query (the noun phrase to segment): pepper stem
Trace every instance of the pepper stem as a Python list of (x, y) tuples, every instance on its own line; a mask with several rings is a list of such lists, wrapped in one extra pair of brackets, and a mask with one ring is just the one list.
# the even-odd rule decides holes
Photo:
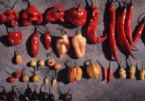
[(28, 3), (28, 8), (30, 5), (30, 1), (28, 0), (22, 0), (25, 1)]
[(12, 8), (13, 10), (15, 6), (18, 1), (15, 1), (13, 5), (12, 4)]
[(57, 30), (60, 30), (63, 34), (67, 34), (67, 32), (63, 29), (65, 28), (57, 28)]

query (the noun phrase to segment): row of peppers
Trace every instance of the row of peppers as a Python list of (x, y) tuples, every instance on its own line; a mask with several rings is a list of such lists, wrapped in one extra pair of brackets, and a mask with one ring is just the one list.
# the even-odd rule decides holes
[[(99, 10), (97, 6), (94, 2), (95, 1), (91, 0), (91, 11), (90, 18), (87, 22), (87, 12), (85, 8), (81, 5), (77, 5), (72, 8), (65, 11), (65, 13), (64, 14), (64, 9), (58, 5), (55, 6), (48, 10), (46, 14), (47, 16), (47, 21), (52, 22), (61, 21), (61, 22), (65, 21), (65, 20), (74, 24), (77, 26), (82, 26), (86, 23), (88, 23), (87, 32), (87, 39), (93, 43), (94, 44), (103, 42), (107, 39), (107, 35), (108, 37), (110, 45), (111, 53), (117, 62), (118, 60), (119, 62), (119, 56), (117, 50), (117, 40), (120, 46), (127, 55), (129, 55), (133, 56), (131, 50), (137, 50), (137, 46), (136, 48), (135, 43), (136, 42), (141, 38), (142, 34), (145, 24), (145, 18), (142, 19), (136, 29), (134, 38), (133, 36), (132, 38), (132, 30), (131, 26), (133, 10), (134, 9), (134, 5), (132, 1), (128, 4), (125, 2), (123, 6), (119, 5), (119, 6), (116, 11), (114, 6), (113, 1), (108, 1), (106, 5), (109, 20), (108, 26), (108, 30), (105, 35), (100, 37), (96, 37), (96, 33), (98, 25), (99, 15)], [(60, 40), (57, 41), (57, 45), (56, 46), (59, 51), (58, 52), (61, 58), (62, 57), (66, 54), (69, 47), (69, 43), (68, 38), (66, 34), (62, 35)], [(28, 3), (28, 8), (22, 12), (24, 12), (23, 17), (25, 18), (24, 23), (26, 19), (27, 18), (31, 18), (35, 21), (37, 19), (42, 20), (38, 16), (42, 15), (36, 9), (33, 5), (32, 5), (26, 0)], [(84, 51), (84, 49), (81, 53), (78, 51), (79, 47), (78, 49), (79, 46), (83, 48), (84, 48), (87, 40), (83, 36), (79, 35), (78, 34), (78, 38), (73, 38), (76, 39), (71, 41), (75, 49), (76, 53), (78, 57), (83, 57)], [(8, 32), (8, 39), (11, 45), (17, 45), (21, 43), (22, 41), (22, 33), (20, 32)], [(33, 57), (36, 57), (38, 53), (39, 48), (39, 44), (38, 39), (39, 35), (35, 32), (32, 37), (31, 44), (31, 52)], [(44, 37), (44, 43), (47, 50), (50, 46), (51, 40), (50, 33), (46, 33)], [(76, 40), (79, 40), (79, 38), (83, 40), (82, 44), (78, 41), (76, 45)], [(9, 16), (5, 18), (9, 19), (14, 17)], [(27, 13), (31, 17), (27, 16), (26, 18)], [(79, 42), (82, 45), (78, 45)], [(130, 47), (131, 44), (133, 48)], [(118, 3), (121, 4), (121, 2)]]

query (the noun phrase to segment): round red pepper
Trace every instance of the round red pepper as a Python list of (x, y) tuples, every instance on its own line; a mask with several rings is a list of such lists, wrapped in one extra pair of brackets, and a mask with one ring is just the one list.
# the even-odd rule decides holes
[(39, 34), (35, 32), (32, 36), (31, 39), (31, 44), (30, 42), (31, 46), (30, 49), (31, 47), (31, 51), (32, 57), (36, 57), (38, 55), (39, 49)]
[(12, 74), (14, 76), (12, 77), (19, 78), (21, 77), (21, 71), (17, 70), (19, 71), (17, 71)]
[(50, 9), (46, 12), (46, 21), (49, 22), (56, 22), (57, 21), (64, 22), (64, 9), (62, 5), (56, 5)]
[(50, 33), (46, 33), (44, 36), (44, 43), (45, 49), (49, 50), (48, 49), (50, 48), (51, 42), (51, 38)]
[(8, 77), (7, 80), (8, 83), (14, 83), (16, 81), (15, 77), (11, 76), (12, 77)]
[(87, 13), (86, 9), (81, 5), (76, 5), (66, 11), (65, 14), (65, 18), (66, 22), (69, 22), (77, 26), (82, 26), (86, 23)]
[(22, 33), (20, 32), (8, 32), (8, 37), (7, 35), (8, 42), (12, 45), (17, 45), (21, 44), (22, 40)]

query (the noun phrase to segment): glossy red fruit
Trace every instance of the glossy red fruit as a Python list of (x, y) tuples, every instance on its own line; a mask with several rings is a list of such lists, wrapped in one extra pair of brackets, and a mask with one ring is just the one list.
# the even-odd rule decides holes
[(17, 70), (19, 71), (17, 71), (13, 73), (13, 77), (18, 78), (22, 77), (21, 76), (21, 71)]
[(10, 76), (12, 77), (8, 77), (7, 80), (8, 83), (14, 83), (16, 79), (14, 78), (16, 77)]

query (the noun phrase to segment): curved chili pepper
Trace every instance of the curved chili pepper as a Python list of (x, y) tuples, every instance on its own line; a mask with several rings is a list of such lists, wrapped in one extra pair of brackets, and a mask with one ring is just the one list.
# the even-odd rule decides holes
[(50, 47), (51, 43), (51, 37), (49, 32), (47, 33), (45, 33), (44, 38), (44, 44), (46, 50), (47, 48), (47, 51)]
[(97, 5), (94, 5), (91, 1), (91, 18), (89, 19), (89, 23), (87, 29), (87, 35), (89, 39), (93, 44), (100, 43), (106, 40), (107, 36), (107, 35), (101, 37), (97, 37), (96, 34), (96, 33), (98, 26), (99, 15), (99, 11)]
[(107, 69), (105, 68), (103, 68), (103, 79), (104, 81), (107, 80)]
[(116, 27), (118, 28), (116, 28), (118, 41), (121, 47), (127, 55), (131, 55), (133, 57), (130, 46), (126, 37), (126, 36), (124, 28), (125, 24), (126, 14), (127, 13), (126, 8), (122, 7), (119, 8), (120, 11), (118, 12), (117, 19), (118, 17), (117, 22), (116, 26), (117, 25)]
[(49, 22), (56, 22), (57, 21), (64, 22), (64, 7), (61, 5), (56, 5), (50, 9), (46, 12), (46, 21)]
[(85, 9), (82, 5), (76, 5), (66, 11), (65, 14), (65, 19), (66, 21), (71, 23), (77, 26), (82, 26), (86, 23), (87, 13)]
[(119, 61), (119, 57), (118, 53), (116, 49), (117, 47), (116, 40), (115, 35), (116, 37), (115, 32), (115, 27), (116, 17), (115, 12), (115, 8), (112, 2), (111, 1), (108, 5), (108, 10), (109, 14), (108, 12), (109, 16), (109, 30), (108, 28), (109, 32), (109, 40), (111, 52), (116, 61)]
[(144, 30), (145, 24), (145, 17), (141, 23), (138, 24), (140, 25), (138, 25), (133, 38), (134, 44), (136, 42), (141, 38), (143, 30)]
[(135, 49), (136, 47), (133, 42), (132, 33), (132, 29), (131, 25), (132, 21), (132, 17), (134, 6), (133, 2), (132, 1), (132, 0), (131, 1), (130, 3), (129, 3), (127, 7), (127, 11), (125, 23), (125, 28), (124, 26), (125, 30), (126, 36), (128, 40), (129, 44), (130, 43)]
[(107, 72), (107, 83), (108, 83), (112, 80), (113, 76), (113, 71), (110, 65), (110, 61), (109, 63), (109, 66)]
[(30, 42), (31, 45), (31, 49), (30, 47), (31, 51), (32, 57), (36, 57), (38, 55), (39, 49), (39, 34), (35, 32), (34, 33), (31, 38), (31, 44)]

